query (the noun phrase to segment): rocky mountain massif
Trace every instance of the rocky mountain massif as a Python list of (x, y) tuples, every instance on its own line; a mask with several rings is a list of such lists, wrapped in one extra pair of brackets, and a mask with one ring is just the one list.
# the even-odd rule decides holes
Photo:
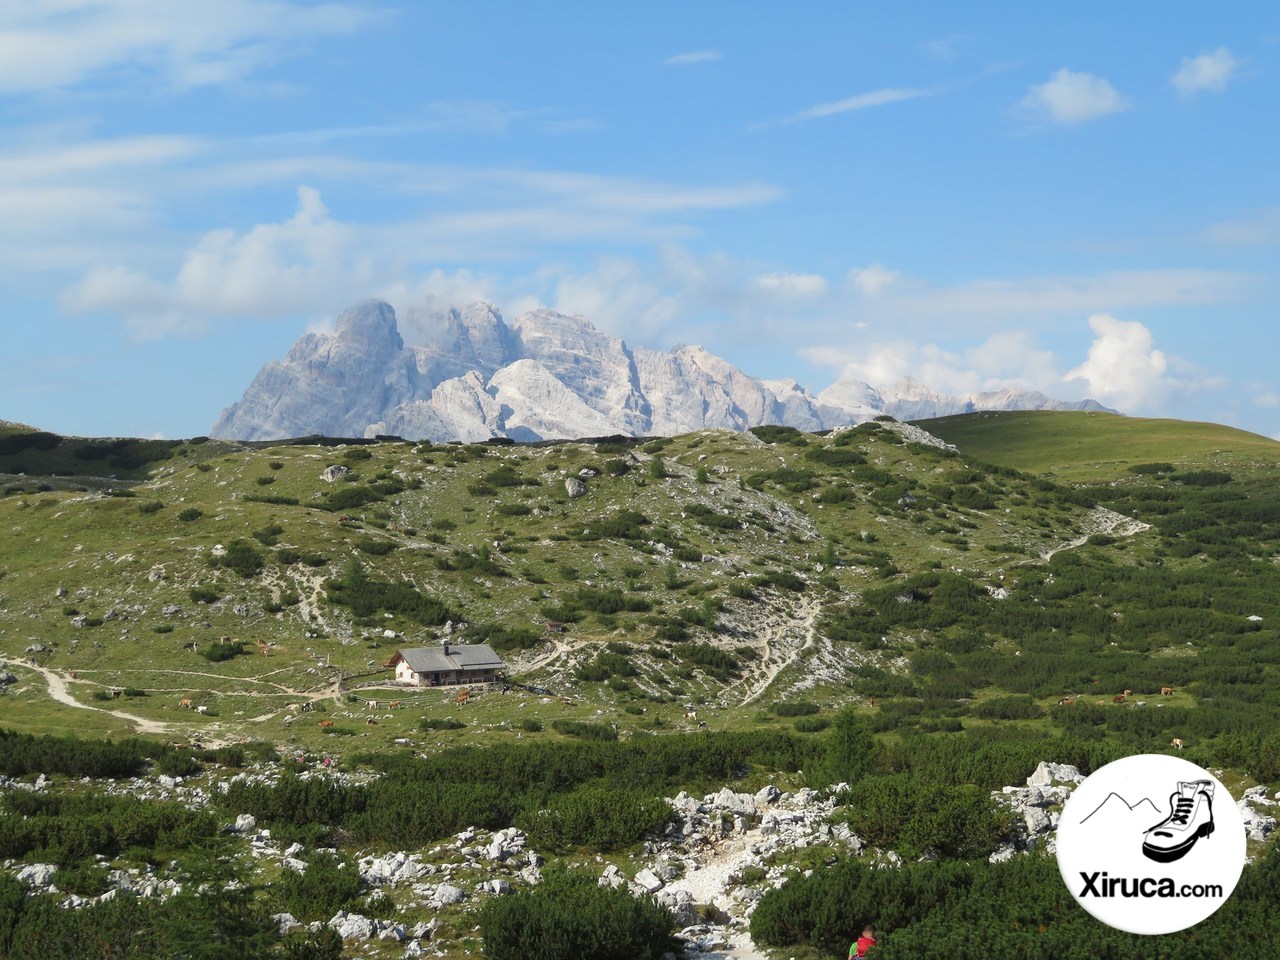
[(383, 301), (367, 301), (343, 312), (332, 335), (309, 333), (297, 341), (285, 359), (266, 364), (237, 403), (225, 410), (211, 431), (214, 437), (243, 440), (265, 440), (307, 435), (350, 436), (396, 435), (411, 439), (477, 441), (493, 437), (531, 440), (612, 435), (671, 435), (708, 428), (741, 430), (774, 423), (814, 431), (854, 424), (885, 414), (906, 420), (989, 410), (1106, 410), (1092, 400), (1065, 403), (1036, 392), (1011, 390), (955, 396), (940, 394), (909, 378), (881, 390), (861, 381), (841, 380), (815, 395), (794, 381), (755, 379), (699, 346), (679, 346), (668, 352), (630, 346), (581, 319), (545, 310), (530, 311), (507, 323), (496, 308), (484, 302), (442, 312), (408, 311), (405, 324), (419, 333), (420, 345), (405, 344), (394, 309)]

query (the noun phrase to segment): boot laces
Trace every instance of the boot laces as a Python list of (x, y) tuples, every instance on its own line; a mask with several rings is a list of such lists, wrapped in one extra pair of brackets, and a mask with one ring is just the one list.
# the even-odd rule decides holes
[(1175, 810), (1171, 817), (1172, 821), (1185, 826), (1187, 823), (1194, 805), (1194, 799), (1190, 798), (1180, 797), (1176, 802)]

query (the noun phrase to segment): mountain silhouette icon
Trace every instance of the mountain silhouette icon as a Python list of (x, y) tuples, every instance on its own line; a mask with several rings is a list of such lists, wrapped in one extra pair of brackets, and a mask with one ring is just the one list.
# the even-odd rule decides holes
[(1151, 799), (1144, 797), (1132, 803), (1116, 792), (1111, 792), (1094, 810), (1080, 821), (1082, 825), (1097, 817), (1095, 824), (1103, 822), (1126, 821), (1135, 816), (1149, 823), (1159, 819), (1161, 815), (1159, 809)]

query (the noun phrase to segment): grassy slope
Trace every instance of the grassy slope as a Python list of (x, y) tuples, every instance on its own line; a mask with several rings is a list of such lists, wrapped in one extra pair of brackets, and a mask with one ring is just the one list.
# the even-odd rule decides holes
[(1130, 465), (1160, 461), (1173, 463), (1176, 467), (1213, 468), (1247, 467), (1280, 462), (1280, 443), (1263, 436), (1212, 423), (1122, 417), (1099, 413), (1040, 411), (978, 413), (920, 421), (919, 425), (958, 447), (965, 454), (979, 460), (1076, 482), (1106, 481), (1124, 475)]
[[(152, 467), (148, 482), (104, 484), (132, 490), (133, 498), (110, 497), (66, 477), (49, 490), (1, 478), (0, 539), (0, 654), (20, 657), (32, 641), (51, 645), (43, 665), (80, 674), (71, 691), (84, 703), (102, 686), (133, 686), (150, 693), (116, 707), (198, 734), (372, 747), (415, 733), (416, 718), (459, 713), (444, 696), (431, 694), (372, 730), (342, 702), (323, 701), (338, 734), (323, 735), (310, 720), (287, 728), (282, 709), (305, 693), (323, 695), (337, 670), (357, 672), (382, 662), (398, 644), (435, 643), (440, 632), (399, 614), (361, 619), (329, 601), (322, 586), (356, 558), (378, 580), (410, 579), (464, 620), (534, 630), (581, 591), (617, 588), (651, 609), (607, 615), (586, 612), (560, 641), (506, 654), (527, 680), (576, 697), (573, 707), (529, 697), (496, 698), (466, 713), (467, 731), (434, 733), (419, 742), (493, 741), (518, 736), (521, 720), (590, 719), (638, 730), (684, 729), (684, 704), (694, 703), (715, 728), (762, 723), (761, 711), (779, 699), (810, 699), (830, 708), (852, 699), (870, 709), (864, 675), (872, 668), (911, 679), (910, 657), (945, 639), (935, 631), (894, 628), (882, 648), (831, 640), (823, 617), (870, 589), (936, 569), (955, 572), (977, 588), (1015, 586), (1012, 601), (981, 600), (981, 609), (997, 612), (999, 603), (1040, 603), (1014, 584), (1045, 569), (1044, 554), (1096, 532), (1089, 512), (1053, 485), (974, 467), (964, 458), (894, 442), (887, 432), (865, 429), (840, 448), (835, 438), (800, 437), (768, 445), (749, 435), (707, 432), (639, 445), (634, 452), (575, 443), (546, 447), (368, 447), (373, 459), (344, 461), (343, 449), (304, 445), (249, 449), (185, 443)], [(18, 669), (23, 682), (0, 699), (0, 726), (106, 732), (120, 723), (49, 703), (39, 679)], [(690, 624), (689, 641), (714, 645), (739, 661), (738, 675), (715, 675), (657, 632), (663, 624), (700, 616), (705, 602), (717, 607), (714, 631)], [(1205, 558), (1163, 559), (1154, 532), (1070, 552), (1101, 563), (1195, 569)], [(272, 642), (271, 653), (211, 664), (182, 647), (223, 636)], [(392, 479), (407, 489), (344, 514), (315, 509), (319, 497)], [(216, 544), (252, 542), (267, 565), (249, 579), (207, 563)], [(606, 682), (580, 682), (575, 671), (610, 650), (628, 659), (636, 673)], [(628, 475), (591, 477), (587, 497), (567, 498), (563, 479), (632, 454), (637, 462)], [(626, 509), (650, 520), (636, 540), (583, 534)], [(869, 480), (858, 466), (820, 464), (811, 455), (832, 448), (857, 451), (878, 474)], [(475, 492), (485, 476), (505, 465), (533, 484)], [(813, 487), (801, 491), (760, 475), (780, 470), (809, 471)], [(1214, 465), (1170, 446), (1134, 458)], [(979, 700), (1003, 695), (1000, 684), (971, 671), (969, 685)], [(331, 485), (319, 480), (326, 464), (348, 462), (357, 476)], [(1119, 418), (1083, 416), (1096, 436), (1136, 423)], [(951, 505), (948, 490), (977, 491), (990, 502), (978, 507)], [(456, 553), (491, 555), (491, 569), (458, 569)], [(282, 548), (319, 556), (318, 566), (279, 563)], [(196, 717), (176, 706), (185, 695), (207, 704), (217, 716)], [(259, 545), (252, 534), (274, 524), (284, 528), (275, 547)], [(212, 587), (222, 598), (211, 606), (191, 601), (191, 587)], [(678, 560), (649, 542), (666, 539), (699, 559)], [(299, 506), (257, 503), (244, 498), (263, 494), (296, 498)], [(661, 455), (671, 477), (650, 477), (649, 460)], [(382, 557), (362, 551), (373, 540), (398, 547)], [(697, 518), (704, 510), (735, 521), (725, 528)], [(779, 584), (779, 571), (801, 577), (800, 592)], [(73, 627), (76, 615), (104, 619), (98, 626)], [(1016, 643), (999, 639), (994, 652), (1012, 657)], [(178, 513), (193, 506), (203, 515), (181, 523)], [(787, 663), (765, 691), (763, 682), (781, 660)], [(1273, 487), (1275, 470), (1251, 469)], [(157, 513), (139, 512), (148, 501), (165, 504)], [(1195, 697), (1180, 691), (1177, 705), (1194, 706)], [(969, 714), (966, 729), (992, 723)], [(1109, 602), (1120, 617), (1133, 601)], [(996, 460), (990, 442), (976, 459)], [(928, 714), (947, 710), (926, 696)], [(917, 504), (897, 502), (909, 490)]]

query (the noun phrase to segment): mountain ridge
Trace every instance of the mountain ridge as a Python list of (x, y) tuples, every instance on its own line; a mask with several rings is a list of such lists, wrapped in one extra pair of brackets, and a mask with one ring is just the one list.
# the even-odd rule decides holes
[(595, 328), (587, 319), (542, 309), (525, 312), (508, 322), (494, 305), (481, 302), (440, 310), (409, 309), (402, 320), (421, 343), (407, 344), (395, 309), (383, 300), (367, 300), (342, 312), (332, 334), (304, 333), (283, 360), (266, 363), (237, 402), (223, 410), (210, 435), (236, 440), (265, 440), (304, 435), (356, 436), (395, 435), (411, 439), (472, 441), (495, 437), (536, 440), (618, 433), (631, 436), (672, 435), (711, 427), (742, 431), (759, 425), (782, 425), (812, 431), (852, 425), (883, 415), (910, 420), (985, 410), (1037, 409), (1113, 412), (1092, 400), (1062, 402), (1035, 391), (1005, 390), (954, 396), (940, 393), (909, 377), (885, 389), (843, 378), (815, 395), (795, 381), (754, 378), (699, 345), (683, 344), (666, 351), (635, 346)]

